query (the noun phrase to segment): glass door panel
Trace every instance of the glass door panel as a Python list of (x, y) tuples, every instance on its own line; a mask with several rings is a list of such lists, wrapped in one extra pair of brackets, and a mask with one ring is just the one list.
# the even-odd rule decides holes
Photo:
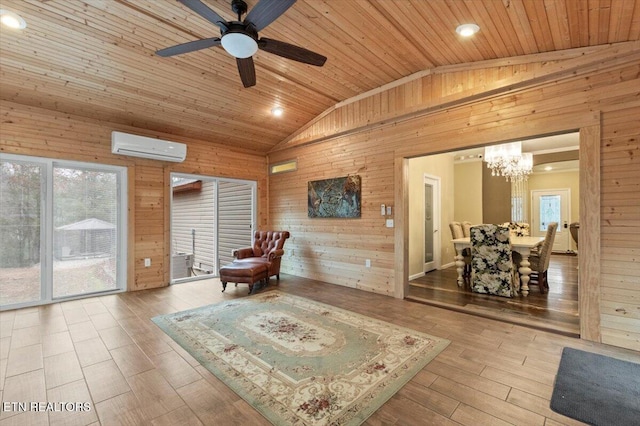
[(171, 229), (172, 252), (171, 263), (171, 281), (203, 276), (213, 275), (215, 270), (215, 203), (217, 190), (215, 179), (197, 176), (181, 175), (172, 174)]
[(539, 232), (546, 232), (549, 223), (554, 222), (560, 224), (562, 223), (561, 210), (561, 195), (541, 195), (539, 202), (539, 215), (540, 219), (539, 224)]
[(255, 218), (255, 182), (235, 180), (228, 180), (200, 175), (172, 173), (171, 224), (171, 244), (172, 248), (171, 267), (171, 283), (178, 283), (216, 276), (220, 267), (234, 261), (232, 253), (234, 249), (251, 246), (253, 225)]
[(568, 223), (571, 216), (570, 205), (570, 189), (550, 189), (548, 190), (535, 190), (531, 191), (532, 197), (532, 222), (531, 227), (532, 235), (544, 237), (550, 222), (557, 222), (558, 226), (554, 241), (553, 252), (567, 252), (570, 248), (570, 235), (568, 228)]
[(41, 274), (41, 224), (42, 176), (43, 172), (40, 165), (8, 161), (1, 161), (0, 167), (0, 306), (38, 302), (42, 297)]
[(252, 243), (253, 213), (253, 185), (250, 183), (219, 180), (219, 186), (218, 209), (218, 270), (221, 267), (230, 263), (234, 260), (232, 253), (234, 249), (245, 247), (250, 247)]
[(53, 167), (53, 219), (54, 223), (53, 244), (53, 298), (60, 298), (117, 289), (117, 269), (118, 201), (118, 184), (117, 173), (113, 172), (75, 168)]
[(423, 272), (428, 272), (440, 267), (441, 258), (440, 253), (441, 244), (439, 231), (440, 227), (440, 210), (441, 206), (440, 193), (440, 182), (439, 178), (425, 174), (424, 177), (424, 266)]
[(434, 258), (433, 217), (433, 186), (429, 184), (425, 184), (425, 222), (424, 226), (425, 232), (425, 256), (424, 263), (427, 264), (433, 262)]

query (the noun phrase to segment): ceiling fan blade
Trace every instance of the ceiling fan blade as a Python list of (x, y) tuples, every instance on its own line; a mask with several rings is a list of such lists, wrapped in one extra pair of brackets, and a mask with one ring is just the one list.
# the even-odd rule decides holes
[(245, 88), (247, 88), (256, 85), (256, 77), (254, 64), (252, 56), (247, 58), (236, 58), (239, 73), (243, 84)]
[(199, 0), (177, 0), (210, 22), (218, 26), (222, 30), (227, 30), (227, 24), (226, 20), (219, 15), (214, 11), (208, 7)]
[(261, 38), (258, 44), (260, 49), (277, 55), (285, 58), (312, 65), (319, 66), (323, 66), (326, 61), (326, 57), (301, 47), (280, 41), (266, 38)]
[(157, 51), (156, 54), (163, 57), (167, 57), (190, 52), (199, 50), (211, 47), (221, 45), (221, 38), (209, 38), (207, 39), (197, 40), (174, 46), (162, 49)]
[(292, 6), (297, 0), (260, 0), (249, 12), (245, 18), (244, 22), (253, 24), (257, 31), (260, 31), (270, 24)]

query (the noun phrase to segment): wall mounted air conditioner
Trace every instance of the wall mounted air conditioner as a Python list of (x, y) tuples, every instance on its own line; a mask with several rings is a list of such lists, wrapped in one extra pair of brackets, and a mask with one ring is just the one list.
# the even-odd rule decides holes
[(174, 162), (181, 162), (185, 160), (187, 151), (186, 144), (168, 141), (119, 132), (112, 131), (112, 153), (116, 154), (146, 158)]

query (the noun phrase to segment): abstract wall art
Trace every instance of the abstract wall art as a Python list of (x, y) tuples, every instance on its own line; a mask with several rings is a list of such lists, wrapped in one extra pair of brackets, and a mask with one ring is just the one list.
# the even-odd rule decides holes
[(359, 175), (350, 175), (344, 177), (313, 181), (308, 181), (308, 217), (313, 218), (359, 218), (361, 215), (361, 179)]

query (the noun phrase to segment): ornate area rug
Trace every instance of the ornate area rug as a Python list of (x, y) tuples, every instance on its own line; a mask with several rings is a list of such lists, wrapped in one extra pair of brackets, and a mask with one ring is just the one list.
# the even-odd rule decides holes
[(307, 299), (275, 291), (186, 311), (156, 317), (152, 320), (203, 365), (274, 424), (301, 425), (357, 425), (363, 422), (450, 343), (449, 341)]

